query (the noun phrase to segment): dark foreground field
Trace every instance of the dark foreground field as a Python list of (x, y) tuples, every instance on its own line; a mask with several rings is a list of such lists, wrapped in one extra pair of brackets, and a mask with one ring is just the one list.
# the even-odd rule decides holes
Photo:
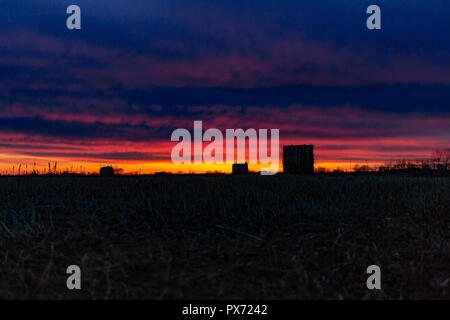
[[(281, 299), (355, 299), (450, 298), (450, 178), (284, 176), (273, 177), (193, 176), (94, 178), (34, 177), (0, 178), (0, 298), (141, 299), (205, 298), (210, 299), (270, 298)], [(82, 268), (82, 291), (66, 290), (66, 267), (74, 263)], [(379, 265), (382, 273), (382, 291), (369, 291), (366, 287), (366, 267), (373, 264)]]

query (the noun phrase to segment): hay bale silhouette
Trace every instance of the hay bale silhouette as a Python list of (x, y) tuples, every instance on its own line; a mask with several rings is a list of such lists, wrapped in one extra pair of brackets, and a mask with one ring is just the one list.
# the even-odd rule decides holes
[(291, 174), (314, 174), (314, 150), (313, 145), (288, 145), (283, 147), (283, 172)]
[(248, 174), (249, 172), (248, 168), (248, 164), (246, 163), (241, 163), (239, 164), (233, 164), (232, 169), (232, 174), (235, 175), (239, 175)]
[(100, 176), (103, 177), (113, 177), (115, 174), (114, 169), (110, 166), (106, 166), (108, 167), (102, 167), (100, 170)]

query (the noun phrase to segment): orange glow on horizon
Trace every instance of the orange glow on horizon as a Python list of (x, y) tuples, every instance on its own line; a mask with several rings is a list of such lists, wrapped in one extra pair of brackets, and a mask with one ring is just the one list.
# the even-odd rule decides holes
[[(73, 161), (69, 159), (49, 159), (26, 157), (19, 157), (12, 155), (4, 154), (0, 154), (0, 174), (5, 175), (30, 174), (34, 171), (39, 174), (45, 174), (51, 172), (64, 173), (62, 172), (94, 174), (98, 173), (100, 168), (104, 166), (113, 166), (114, 168), (121, 169), (123, 174), (153, 174), (159, 172), (188, 174), (189, 173), (197, 174), (218, 172), (221, 173), (231, 173), (232, 164), (175, 164), (170, 161), (138, 162), (114, 161)], [(352, 171), (356, 165), (366, 165), (372, 168), (376, 168), (386, 164), (381, 162), (361, 162), (339, 161), (316, 161), (315, 166), (316, 171), (322, 169), (326, 171), (340, 170), (345, 171)], [(253, 164), (249, 164), (249, 170), (253, 172), (259, 172), (260, 170), (269, 167)], [(280, 159), (279, 173), (283, 171), (282, 164), (282, 160)]]

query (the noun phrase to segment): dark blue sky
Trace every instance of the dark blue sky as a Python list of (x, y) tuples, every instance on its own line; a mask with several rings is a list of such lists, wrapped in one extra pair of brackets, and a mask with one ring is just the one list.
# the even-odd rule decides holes
[[(210, 127), (241, 127), (280, 128), (282, 142), (315, 143), (323, 162), (354, 161), (378, 162), (400, 157), (411, 158), (426, 158), (434, 149), (447, 147), (450, 136), (450, 25), (448, 21), (450, 2), (442, 0), (424, 1), (330, 1), (234, 1), (124, 1), (114, 0), (28, 1), (0, 1), (0, 154), (3, 167), (19, 162), (59, 160), (65, 162), (128, 160), (139, 162), (166, 159), (170, 156), (170, 132), (177, 127), (191, 127), (193, 120), (202, 120)], [(68, 31), (65, 25), (67, 5), (78, 4), (82, 11), (82, 31)], [(382, 30), (370, 31), (366, 28), (366, 7), (372, 4), (380, 5), (382, 12)]]

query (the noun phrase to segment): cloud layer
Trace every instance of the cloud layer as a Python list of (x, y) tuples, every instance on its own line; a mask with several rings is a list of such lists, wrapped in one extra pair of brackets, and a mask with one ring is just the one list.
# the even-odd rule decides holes
[(450, 44), (444, 37), (450, 30), (446, 14), (450, 8), (448, 1), (437, 0), (431, 4), (420, 1), (380, 1), (383, 14), (383, 30), (371, 33), (365, 27), (365, 7), (371, 3), (363, 1), (357, 4), (324, 0), (319, 3), (304, 3), (289, 1), (223, 1), (211, 3), (203, 1), (134, 1), (132, 6), (126, 1), (79, 1), (83, 16), (82, 31), (70, 32), (65, 27), (65, 1), (29, 1), (26, 6), (21, 2), (9, 2), (0, 14), (0, 167), (5, 168), (15, 163), (47, 162), (58, 159), (65, 162), (150, 164), (168, 162), (171, 148), (170, 133), (177, 127), (191, 128), (194, 120), (202, 120), (207, 127), (228, 128), (280, 128), (282, 143), (314, 143), (321, 162), (380, 162), (398, 158), (427, 158), (434, 149), (447, 147), (450, 136)]

